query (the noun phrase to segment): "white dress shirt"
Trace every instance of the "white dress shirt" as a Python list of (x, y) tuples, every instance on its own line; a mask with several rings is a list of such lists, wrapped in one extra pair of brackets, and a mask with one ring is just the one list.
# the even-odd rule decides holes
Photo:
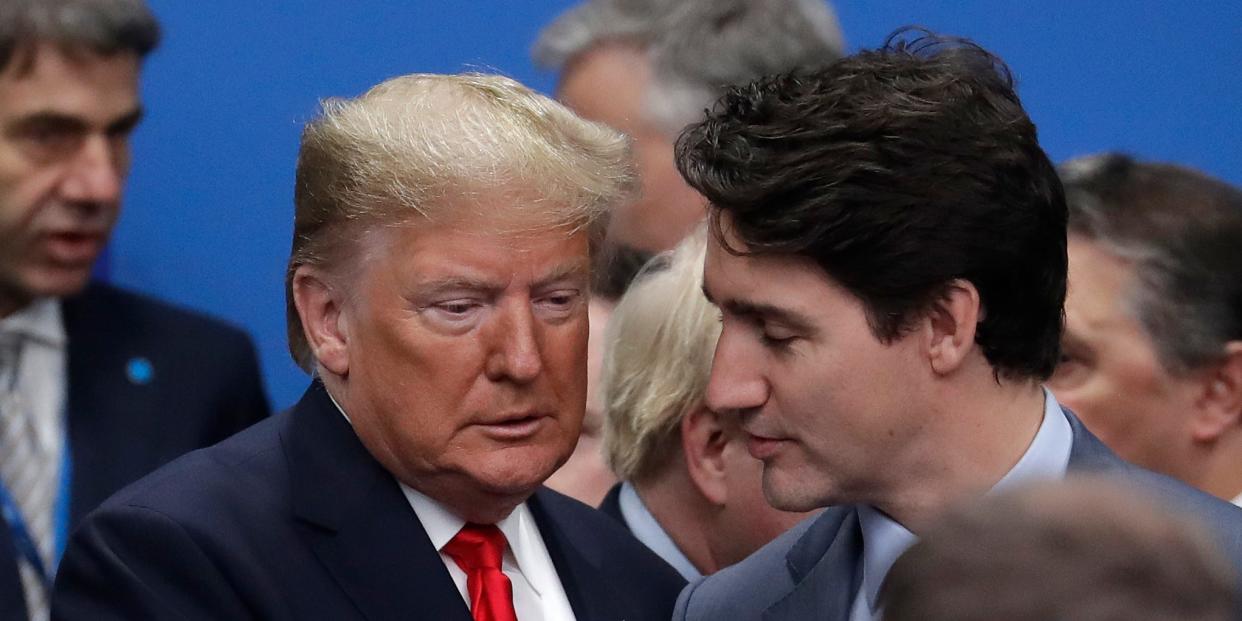
[(620, 510), (624, 520), (634, 537), (653, 551), (681, 574), (689, 583), (703, 576), (668, 535), (644, 504), (633, 486), (628, 481), (622, 483), (619, 499)]
[[(863, 537), (863, 553), (860, 561), (863, 578), (850, 615), (851, 621), (878, 621), (883, 613), (877, 606), (878, 594), (884, 579), (894, 563), (907, 549), (917, 541), (917, 537), (901, 525), (872, 507), (859, 506), (859, 516)], [(1067, 419), (1052, 394), (1045, 388), (1043, 420), (1027, 451), (1005, 476), (992, 487), (989, 493), (997, 493), (1031, 481), (1061, 479), (1066, 473), (1073, 441), (1072, 430)]]
[(64, 441), (64, 408), (67, 386), (66, 348), (67, 341), (62, 320), (59, 300), (52, 298), (42, 298), (0, 321), (0, 332), (14, 332), (22, 335), (23, 343), (18, 364), (19, 373), (15, 386), (31, 418), (30, 423), (39, 448), (45, 455), (59, 463)]
[[(510, 544), (502, 559), (502, 571), (510, 579), (513, 589), (514, 608), (519, 621), (574, 621), (574, 614), (533, 516), (526, 504), (522, 503), (508, 516), (496, 524)], [(401, 483), (402, 490), (449, 572), (461, 595), (469, 607), (466, 573), (459, 568), (454, 560), (443, 552), (443, 547), (465, 526), (465, 521), (431, 498)]]

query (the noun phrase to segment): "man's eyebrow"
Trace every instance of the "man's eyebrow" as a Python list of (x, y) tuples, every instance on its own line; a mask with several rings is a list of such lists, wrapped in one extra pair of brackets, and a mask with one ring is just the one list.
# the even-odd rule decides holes
[(747, 300), (728, 300), (719, 305), (729, 313), (737, 316), (762, 318), (766, 321), (778, 323), (790, 329), (800, 332), (810, 332), (814, 330), (811, 322), (797, 312), (764, 303), (755, 302)]
[[(55, 110), (44, 110), (35, 111), (18, 118), (11, 124), (11, 129), (18, 132), (36, 128), (53, 128), (57, 130), (84, 133), (90, 129), (89, 124), (80, 117)], [(104, 131), (110, 133), (126, 133), (135, 128), (142, 119), (145, 111), (140, 106), (109, 122)]]
[(48, 110), (40, 110), (15, 119), (9, 126), (9, 131), (18, 133), (38, 128), (53, 128), (60, 131), (85, 132), (88, 128), (87, 124), (78, 117)]
[(132, 130), (140, 123), (144, 116), (145, 112), (141, 107), (139, 107), (120, 117), (108, 125), (107, 130), (110, 133), (127, 133)]
[(568, 261), (553, 268), (549, 272), (534, 283), (534, 289), (542, 288), (555, 283), (569, 279), (581, 277), (584, 278), (589, 278), (589, 262), (584, 259), (582, 260)]

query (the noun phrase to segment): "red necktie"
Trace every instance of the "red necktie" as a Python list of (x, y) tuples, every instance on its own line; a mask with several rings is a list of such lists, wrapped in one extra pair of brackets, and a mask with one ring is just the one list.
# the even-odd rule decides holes
[(467, 523), (456, 536), (443, 547), (442, 551), (454, 560), (467, 576), (467, 588), (474, 621), (517, 621), (512, 595), (512, 586), (509, 579), (502, 571), (502, 557), (507, 544), (504, 534), (495, 526)]

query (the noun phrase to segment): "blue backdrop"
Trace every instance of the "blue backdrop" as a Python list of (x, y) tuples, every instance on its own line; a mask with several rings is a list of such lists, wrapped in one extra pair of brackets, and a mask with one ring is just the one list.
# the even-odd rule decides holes
[[(251, 330), (259, 347), (268, 388), (276, 407), (290, 406), (305, 386), (306, 377), (288, 360), (284, 332), (283, 270), (290, 242), (293, 172), (300, 126), (314, 114), (318, 100), (331, 96), (353, 96), (387, 77), (412, 72), (452, 72), (473, 68), (499, 71), (547, 92), (554, 78), (533, 68), (527, 52), (540, 27), (574, 2), (567, 0), (380, 1), (150, 0), (165, 29), (165, 44), (148, 60), (143, 88), (148, 114), (134, 141), (134, 169), (107, 267), (111, 280), (226, 318)], [(897, 26), (913, 23), (975, 39), (1004, 58), (1018, 77), (1021, 95), (1054, 160), (1111, 148), (1190, 165), (1242, 184), (1242, 134), (1237, 117), (1242, 109), (1242, 3), (1232, 0), (1192, 2), (1124, 1), (1034, 3), (1018, 0), (960, 0), (953, 2), (842, 1), (835, 3), (850, 49), (876, 46)]]

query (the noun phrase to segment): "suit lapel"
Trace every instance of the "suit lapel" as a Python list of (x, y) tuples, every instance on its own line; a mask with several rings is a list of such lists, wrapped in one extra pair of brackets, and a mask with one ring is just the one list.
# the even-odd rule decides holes
[(628, 618), (626, 614), (626, 599), (612, 589), (601, 568), (605, 560), (599, 546), (598, 539), (589, 532), (583, 531), (581, 525), (562, 519), (559, 514), (547, 505), (556, 501), (546, 489), (540, 488), (527, 502), (531, 510), (577, 621), (621, 621)]
[(442, 562), (395, 480), (366, 450), (330, 400), (321, 384), (315, 382), (291, 414), (291, 422), (282, 438), (291, 473), (294, 515), (304, 523), (306, 539), (324, 566), (367, 619), (374, 621), (423, 619), (471, 621), (470, 613)]
[(764, 612), (763, 619), (770, 621), (797, 619), (813, 619), (835, 621), (845, 621), (849, 616), (852, 603), (860, 585), (861, 576), (857, 569), (862, 551), (862, 538), (857, 512), (852, 506), (826, 510), (790, 550), (787, 556), (787, 565), (795, 586), (785, 597), (775, 603)]

